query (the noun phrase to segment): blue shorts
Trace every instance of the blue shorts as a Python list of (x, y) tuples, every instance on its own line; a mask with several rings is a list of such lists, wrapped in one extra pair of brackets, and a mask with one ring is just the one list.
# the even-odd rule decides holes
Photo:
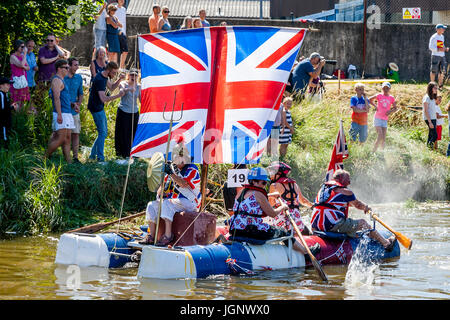
[(374, 126), (377, 127), (382, 127), (387, 128), (388, 126), (388, 121), (386, 120), (381, 119), (374, 117)]
[(361, 125), (354, 122), (353, 123), (352, 121), (350, 130), (349, 132), (350, 136), (353, 141), (356, 141), (357, 136), (359, 135), (359, 140), (360, 142), (364, 142), (367, 140), (368, 134), (368, 125)]
[(102, 30), (96, 29), (94, 27), (94, 46), (97, 50), (100, 47), (106, 47), (106, 30)]

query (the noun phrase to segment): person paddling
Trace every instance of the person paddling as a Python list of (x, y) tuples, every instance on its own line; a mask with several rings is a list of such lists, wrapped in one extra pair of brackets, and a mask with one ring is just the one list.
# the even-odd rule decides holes
[[(266, 170), (261, 167), (255, 167), (250, 170), (247, 177), (249, 184), (245, 186), (238, 194), (233, 208), (234, 213), (229, 222), (230, 228), (230, 240), (240, 237), (262, 240), (268, 240), (283, 237), (288, 235), (285, 231), (280, 228), (275, 227), (268, 224), (263, 221), (263, 217), (268, 216), (274, 218), (282, 212), (290, 208), (286, 203), (282, 203), (278, 208), (274, 209), (269, 202), (265, 187), (268, 181), (270, 181)], [(303, 254), (307, 253), (306, 249), (298, 242), (294, 238), (293, 243), (293, 249)]]
[[(347, 187), (350, 183), (350, 175), (347, 171), (339, 169), (334, 174), (332, 180), (325, 182), (322, 186), (318, 193), (313, 206), (313, 212), (311, 220), (311, 225), (313, 230), (331, 232), (342, 233), (354, 238), (358, 237), (357, 232), (371, 229), (369, 223), (363, 219), (353, 219), (348, 217), (348, 212), (350, 205), (366, 213), (372, 210), (369, 206), (358, 200), (352, 191)], [(392, 251), (395, 243), (395, 236), (385, 239), (377, 230), (371, 230), (368, 234), (369, 237), (380, 242), (387, 251)]]
[[(277, 194), (285, 201), (286, 201), (289, 207), (289, 211), (300, 231), (302, 231), (306, 228), (306, 234), (311, 234), (308, 228), (303, 223), (300, 212), (300, 204), (310, 209), (313, 204), (307, 199), (303, 195), (296, 181), (288, 176), (291, 171), (291, 167), (285, 163), (277, 161), (275, 161), (267, 168), (271, 181), (269, 189), (269, 200), (273, 206), (277, 200), (272, 194)], [(265, 218), (270, 223), (275, 226), (281, 227), (288, 232), (290, 232), (292, 228), (288, 217), (284, 211), (274, 218)]]

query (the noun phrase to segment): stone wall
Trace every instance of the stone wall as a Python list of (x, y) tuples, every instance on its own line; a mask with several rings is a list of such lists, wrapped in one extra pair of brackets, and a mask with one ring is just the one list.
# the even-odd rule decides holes
[[(365, 75), (380, 76), (383, 68), (390, 62), (395, 62), (399, 67), (400, 80), (428, 81), (429, 77), (430, 53), (428, 49), (429, 38), (435, 31), (433, 25), (417, 24), (382, 24), (379, 29), (368, 29), (366, 36), (367, 41)], [(299, 55), (307, 56), (314, 51), (321, 53), (326, 59), (337, 60), (337, 67), (347, 71), (348, 64), (353, 64), (362, 70), (363, 58), (363, 28), (361, 23), (345, 22), (316, 22), (308, 25), (300, 22), (292, 22), (288, 20), (278, 20), (214, 19), (209, 19), (212, 25), (217, 25), (222, 21), (226, 21), (230, 25), (252, 25), (277, 26), (301, 28), (310, 26), (318, 31), (308, 32)], [(64, 39), (61, 43), (64, 47), (72, 51), (72, 54), (80, 59), (82, 65), (88, 65), (92, 55), (93, 42), (92, 25), (82, 27), (76, 34)], [(148, 23), (146, 17), (127, 17), (127, 29), (128, 35), (132, 35), (148, 33)], [(134, 57), (139, 56), (135, 49), (136, 38), (129, 38), (129, 55), (127, 61), (128, 66), (133, 65)], [(182, 23), (182, 18), (170, 18), (171, 24), (176, 27)], [(446, 32), (446, 45), (450, 46), (449, 32)], [(331, 73), (331, 68), (327, 67), (324, 72)]]

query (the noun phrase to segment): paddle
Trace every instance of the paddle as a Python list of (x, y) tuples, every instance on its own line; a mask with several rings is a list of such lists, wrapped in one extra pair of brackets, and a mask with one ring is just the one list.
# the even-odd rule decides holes
[(76, 229), (67, 232), (70, 233), (76, 233), (74, 232), (81, 233), (93, 233), (101, 230), (107, 227), (115, 224), (121, 222), (131, 220), (140, 216), (144, 215), (147, 211), (142, 211), (142, 212), (126, 217), (112, 221), (103, 223), (99, 223), (86, 226)]
[(412, 244), (412, 240), (411, 240), (399, 232), (396, 231), (386, 224), (375, 214), (371, 211), (369, 211), (369, 213), (373, 219), (374, 219), (377, 221), (392, 233), (394, 234), (397, 239), (403, 246), (409, 250), (410, 249), (411, 249)]
[(288, 217), (298, 236), (303, 246), (306, 250), (309, 256), (314, 267), (317, 271), (322, 280), (328, 282), (328, 279), (320, 264), (311, 252), (308, 246), (301, 233), (296, 224), (289, 211), (285, 209), (285, 213)]

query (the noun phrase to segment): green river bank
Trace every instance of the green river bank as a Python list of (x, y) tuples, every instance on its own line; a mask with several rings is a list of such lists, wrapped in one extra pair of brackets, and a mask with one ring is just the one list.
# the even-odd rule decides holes
[[(339, 94), (335, 85), (328, 85), (324, 100), (320, 103), (309, 103), (295, 104), (292, 113), (296, 129), (293, 141), (284, 160), (293, 167), (293, 174), (307, 199), (313, 200), (324, 177), (341, 119), (344, 124), (349, 150), (349, 158), (344, 160), (344, 168), (352, 174), (351, 188), (361, 200), (371, 203), (406, 201), (410, 203), (432, 200), (450, 200), (450, 160), (445, 155), (449, 137), (447, 119), (442, 134), (443, 138), (435, 152), (426, 147), (427, 130), (419, 112), (412, 111), (408, 106), (420, 106), (426, 84), (394, 84), (391, 91), (401, 109), (390, 118), (385, 150), (373, 154), (372, 149), (376, 134), (372, 124), (369, 120), (369, 137), (365, 144), (349, 142), (350, 114), (349, 101), (354, 92), (351, 86), (342, 86)], [(109, 103), (105, 109), (108, 120), (108, 137), (105, 145), (106, 165), (88, 161), (89, 149), (96, 137), (96, 129), (92, 117), (84, 104), (81, 113), (82, 126), (80, 160), (83, 164), (66, 164), (60, 149), (46, 162), (43, 157), (51, 132), (51, 105), (48, 98), (37, 115), (27, 113), (28, 107), (13, 116), (14, 133), (8, 150), (0, 150), (0, 233), (33, 234), (60, 232), (96, 222), (117, 219), (121, 210), (121, 203), (128, 167), (108, 160), (116, 160), (114, 148), (114, 128), (118, 101)], [(147, 202), (155, 197), (149, 192), (146, 183), (146, 163), (142, 160), (135, 160), (130, 169), (122, 212), (124, 216), (144, 210)], [(226, 178), (226, 171), (232, 165), (214, 165), (209, 168), (209, 179), (222, 185)], [(218, 203), (209, 205), (207, 209), (220, 215), (224, 209)], [(214, 184), (207, 184), (217, 199), (221, 198), (220, 188)], [(365, 87), (369, 96), (380, 90), (379, 84)], [(444, 91), (442, 106), (446, 106), (450, 99), (448, 91)], [(262, 164), (267, 165), (271, 160), (264, 156)], [(89, 96), (86, 90), (85, 103)], [(369, 118), (374, 117), (371, 110)]]

